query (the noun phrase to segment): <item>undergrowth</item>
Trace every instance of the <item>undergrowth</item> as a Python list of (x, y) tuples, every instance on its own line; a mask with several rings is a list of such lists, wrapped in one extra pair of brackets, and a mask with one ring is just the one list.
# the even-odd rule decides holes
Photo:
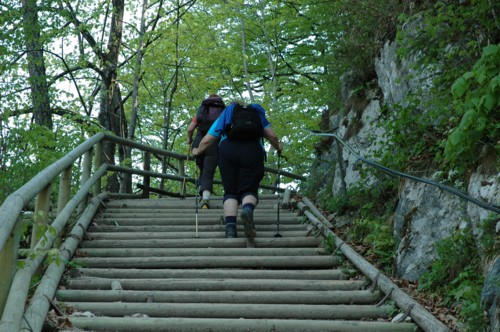
[[(467, 228), (458, 231), (450, 237), (436, 244), (437, 258), (419, 280), (419, 290), (427, 292), (433, 298), (443, 298), (445, 306), (456, 307), (461, 319), (465, 324), (465, 331), (486, 331), (488, 323), (484, 315), (484, 309), (481, 304), (481, 294), (484, 283), (482, 260), (471, 229)], [(492, 245), (494, 249), (499, 247), (499, 240), (494, 241), (495, 233), (484, 233), (481, 239), (482, 245)], [(490, 223), (485, 223), (483, 227), (487, 228)]]
[(352, 188), (348, 190), (347, 197), (339, 196), (335, 197), (325, 194), (321, 197), (318, 197), (319, 202), (323, 208), (337, 215), (352, 215), (351, 221), (346, 226), (341, 229), (335, 230), (342, 234), (345, 241), (361, 246), (366, 249), (364, 253), (371, 261), (376, 262), (381, 269), (388, 273), (392, 274), (393, 270), (393, 259), (396, 248), (396, 243), (392, 235), (392, 229), (390, 220), (390, 216), (395, 207), (397, 194), (396, 187), (397, 182), (391, 179), (381, 183), (377, 188)]
[[(500, 250), (500, 240), (495, 231), (497, 219), (492, 217), (483, 222), (480, 235), (474, 236), (470, 228), (459, 230), (449, 238), (440, 241), (436, 246), (437, 258), (419, 280), (418, 289), (423, 296), (450, 308), (454, 308), (466, 331), (486, 331), (488, 324), (481, 301), (481, 294), (484, 284), (483, 272), (485, 263), (495, 258)], [(369, 188), (349, 189), (347, 197), (334, 197), (324, 194), (316, 199), (322, 208), (327, 210), (338, 218), (348, 217), (349, 221), (344, 222), (345, 226), (335, 228), (335, 233), (386, 274), (393, 275), (395, 265), (394, 258), (397, 248), (397, 244), (393, 235), (390, 220), (397, 202), (396, 181), (387, 181), (377, 189)], [(330, 250), (334, 252), (334, 243), (324, 243)]]

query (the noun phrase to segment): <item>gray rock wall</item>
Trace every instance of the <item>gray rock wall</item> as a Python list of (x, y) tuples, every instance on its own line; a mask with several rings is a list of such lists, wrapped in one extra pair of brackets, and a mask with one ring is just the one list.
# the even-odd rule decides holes
[[(458, 229), (470, 227), (475, 235), (479, 237), (481, 223), (490, 216), (491, 212), (461, 198), (428, 184), (405, 179), (401, 181), (399, 202), (393, 217), (394, 237), (399, 241), (395, 259), (397, 273), (402, 279), (417, 280), (424, 273), (436, 258), (436, 244), (449, 237)], [(414, 59), (399, 60), (396, 54), (396, 43), (392, 42), (385, 45), (381, 52), (380, 58), (376, 59), (376, 72), (378, 76), (378, 86), (382, 93), (382, 99), (377, 93), (365, 92), (367, 106), (361, 111), (349, 109), (343, 114), (333, 116), (330, 120), (331, 128), (338, 128), (336, 133), (343, 138), (356, 121), (358, 127), (354, 136), (347, 135), (347, 143), (362, 156), (376, 162), (372, 152), (382, 147), (389, 149), (387, 133), (380, 121), (382, 106), (389, 106), (402, 102), (409, 93), (418, 89), (427, 89), (429, 82), (422, 83), (422, 77), (430, 77), (429, 69), (416, 73), (411, 69)], [(341, 187), (343, 180), (348, 188), (362, 182), (368, 186), (376, 186), (378, 180), (372, 176), (362, 180), (360, 172), (363, 168), (369, 167), (344, 149), (341, 157), (336, 151), (336, 143), (332, 143), (329, 152), (324, 153), (319, 157), (327, 162), (322, 164), (320, 173), (323, 178), (320, 184), (328, 184), (332, 188), (322, 188), (338, 195), (341, 191)], [(493, 205), (500, 205), (500, 174), (484, 174), (477, 171), (470, 178), (467, 190), (468, 195)], [(498, 315), (498, 306), (500, 295), (500, 290), (490, 285), (485, 296), (485, 303), (492, 306), (487, 308), (490, 315)], [(356, 80), (356, 75), (347, 75), (342, 94), (347, 100), (351, 95), (349, 89)], [(498, 263), (484, 272), (488, 279), (498, 281)], [(493, 326), (498, 326), (500, 318), (489, 316)], [(340, 162), (345, 167), (345, 176), (342, 181), (339, 166)], [(500, 221), (498, 221), (496, 233), (500, 236)], [(449, 175), (441, 173), (434, 181)]]

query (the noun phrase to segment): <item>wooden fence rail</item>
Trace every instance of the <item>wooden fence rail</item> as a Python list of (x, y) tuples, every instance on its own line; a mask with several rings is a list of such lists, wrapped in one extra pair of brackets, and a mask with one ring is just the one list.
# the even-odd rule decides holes
[[(0, 322), (0, 331), (17, 331), (20, 325), (31, 279), (45, 260), (48, 252), (55, 243), (61, 243), (65, 239), (57, 239), (67, 226), (73, 215), (82, 213), (92, 197), (96, 197), (102, 192), (102, 179), (109, 171), (133, 174), (142, 176), (142, 194), (137, 196), (147, 198), (153, 188), (150, 188), (151, 178), (174, 180), (180, 182), (179, 195), (186, 195), (186, 182), (195, 183), (196, 179), (186, 176), (186, 162), (195, 160), (192, 157), (142, 144), (106, 133), (98, 133), (87, 140), (39, 173), (19, 189), (7, 197), (0, 207), (0, 260), (2, 264), (0, 271), (0, 313), (2, 314)], [(142, 169), (107, 164), (103, 162), (103, 146), (105, 142), (111, 142), (141, 151), (143, 165)], [(34, 222), (31, 237), (31, 247), (36, 254), (25, 259), (23, 268), (17, 269), (17, 259), (21, 229), (22, 217), (25, 209), (35, 200)], [(167, 174), (151, 171), (151, 155), (176, 159), (178, 163), (177, 174)], [(53, 190), (57, 190), (57, 202), (55, 218), (50, 225), (50, 198)], [(301, 176), (267, 167), (264, 171), (297, 180), (306, 180)], [(74, 166), (82, 157), (80, 181), (72, 181)], [(275, 186), (261, 185), (263, 189), (277, 190)], [(52, 184), (59, 178), (59, 188), (53, 188)], [(77, 183), (78, 188), (72, 190), (71, 185)], [(214, 184), (221, 184), (221, 181), (216, 179)], [(70, 192), (77, 192), (72, 198)]]

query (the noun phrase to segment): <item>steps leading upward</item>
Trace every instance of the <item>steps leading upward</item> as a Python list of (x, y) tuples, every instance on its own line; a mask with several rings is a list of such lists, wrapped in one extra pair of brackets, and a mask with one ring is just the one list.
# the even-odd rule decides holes
[(117, 200), (111, 201), (88, 229), (86, 235), (57, 294), (58, 303), (63, 302), (72, 325), (84, 330), (128, 331), (415, 331), (416, 325), (408, 323), (389, 323), (388, 316), (395, 307), (385, 304), (377, 305), (382, 295), (366, 289), (365, 279), (351, 279), (342, 270), (343, 258), (328, 254), (322, 246), (322, 239), (314, 237), (301, 217), (290, 211), (281, 210), (279, 232), (282, 237), (277, 237), (277, 196), (262, 196), (254, 215), (257, 234), (254, 245), (245, 239), (242, 225), (238, 224), (238, 239), (228, 239), (224, 237), (222, 202), (220, 198), (213, 198), (211, 209), (195, 211), (195, 199)]

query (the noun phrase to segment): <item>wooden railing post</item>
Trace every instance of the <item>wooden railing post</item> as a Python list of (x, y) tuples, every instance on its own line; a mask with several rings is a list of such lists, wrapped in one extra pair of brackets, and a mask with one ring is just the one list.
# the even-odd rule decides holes
[[(150, 176), (148, 175), (144, 175), (143, 180), (143, 197), (145, 198), (149, 198), (150, 192)], [(151, 168), (150, 166), (151, 160), (151, 153), (149, 152), (145, 152), (144, 155), (144, 163), (143, 168), (144, 166), (144, 171), (149, 172)]]
[[(103, 141), (100, 141), (100, 142), (96, 144), (95, 155), (95, 162), (94, 169), (97, 170), (102, 164), (103, 156), (104, 150), (103, 152), (104, 145)], [(101, 179), (99, 179), (96, 183), (93, 190), (93, 194), (94, 196), (98, 196), (101, 192)]]
[[(84, 185), (88, 180), (90, 177), (92, 165), (93, 153), (93, 149), (89, 149), (84, 155), (82, 165), (82, 172), (81, 176), (80, 187)], [(87, 203), (87, 199), (84, 199), (79, 205), (77, 211), (78, 214), (82, 213), (83, 211), (86, 207)]]
[(34, 222), (33, 224), (30, 248), (33, 249), (43, 235), (45, 231), (40, 225), (46, 225), (48, 222), (48, 215), (50, 198), (51, 186), (50, 182), (37, 196), (35, 204), (34, 218)]
[(22, 215), (20, 215), (4, 247), (0, 252), (0, 260), (2, 268), (0, 268), (0, 317), (2, 316), (10, 289), (16, 270), (19, 244), (21, 233), (21, 223)]
[(70, 166), (61, 173), (60, 180), (58, 196), (57, 215), (61, 214), (60, 213), (64, 208), (69, 200), (71, 192), (71, 184), (72, 170), (72, 166)]
[(180, 182), (180, 189), (179, 194), (180, 192), (181, 197), (184, 197), (186, 193), (186, 189), (185, 172), (185, 164), (183, 159), (178, 159), (178, 175), (183, 178), (184, 178), (184, 180)]

